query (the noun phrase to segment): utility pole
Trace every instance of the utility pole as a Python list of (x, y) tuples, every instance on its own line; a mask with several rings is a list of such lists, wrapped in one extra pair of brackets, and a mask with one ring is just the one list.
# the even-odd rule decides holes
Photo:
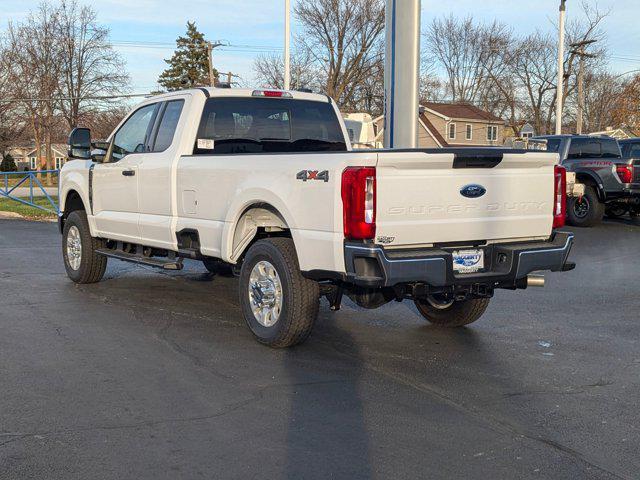
[(584, 105), (584, 58), (593, 58), (597, 55), (585, 53), (585, 47), (596, 42), (598, 40), (586, 40), (581, 42), (571, 44), (570, 47), (572, 48), (571, 53), (572, 53), (579, 57), (579, 61), (577, 85), (577, 94), (578, 96), (576, 120), (576, 134), (582, 134)]
[[(234, 77), (235, 78), (241, 78), (240, 76), (235, 74), (230, 71), (223, 74), (226, 75), (227, 79), (227, 82), (229, 86), (230, 88)], [(219, 72), (219, 76), (221, 73), (222, 72)]]
[(290, 0), (285, 0), (285, 28), (284, 51), (284, 89), (289, 91), (290, 87)]
[(558, 51), (558, 63), (557, 84), (556, 107), (556, 117), (555, 134), (558, 135), (562, 133), (563, 88), (564, 76), (564, 42), (565, 24), (566, 0), (561, 0), (559, 11), (559, 28)]
[(215, 79), (213, 65), (213, 49), (220, 46), (226, 46), (226, 44), (220, 41), (213, 42), (207, 41), (206, 44), (208, 56), (208, 66), (209, 82), (209, 86), (215, 87)]

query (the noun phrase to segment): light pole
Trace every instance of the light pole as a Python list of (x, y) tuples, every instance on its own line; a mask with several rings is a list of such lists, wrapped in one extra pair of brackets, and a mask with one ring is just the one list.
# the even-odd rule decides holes
[(389, 148), (415, 148), (418, 143), (418, 124), (419, 106), (418, 102), (420, 53), (420, 28), (421, 0), (386, 0), (385, 31), (386, 40), (384, 80), (385, 88), (384, 147)]
[(564, 78), (564, 34), (565, 26), (566, 0), (561, 0), (559, 11), (559, 28), (558, 51), (558, 62), (557, 85), (556, 112), (556, 119), (555, 132), (557, 136), (562, 133), (563, 86)]
[(289, 91), (290, 87), (290, 0), (285, 0), (285, 28), (284, 51), (284, 89)]

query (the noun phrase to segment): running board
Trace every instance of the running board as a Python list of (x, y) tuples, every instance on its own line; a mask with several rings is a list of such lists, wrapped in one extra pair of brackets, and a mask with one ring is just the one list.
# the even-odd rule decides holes
[(182, 259), (170, 259), (172, 258), (165, 259), (149, 257), (128, 253), (118, 250), (114, 250), (106, 248), (96, 249), (96, 253), (111, 258), (154, 267), (166, 270), (181, 270), (183, 267)]

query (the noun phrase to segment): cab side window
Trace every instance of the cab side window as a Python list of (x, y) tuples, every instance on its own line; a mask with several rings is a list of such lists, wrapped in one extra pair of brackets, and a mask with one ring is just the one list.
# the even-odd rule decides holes
[(134, 153), (143, 153), (145, 150), (152, 123), (157, 111), (158, 104), (152, 104), (141, 107), (132, 114), (121, 127), (114, 136), (112, 154), (112, 161), (117, 161), (129, 154)]
[(156, 136), (153, 148), (153, 152), (161, 152), (169, 148), (172, 142), (185, 100), (174, 100), (167, 103), (162, 115)]

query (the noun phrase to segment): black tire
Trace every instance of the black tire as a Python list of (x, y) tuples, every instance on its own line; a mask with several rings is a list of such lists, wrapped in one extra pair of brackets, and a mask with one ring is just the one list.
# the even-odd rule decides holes
[[(277, 348), (289, 347), (304, 342), (311, 333), (319, 308), (319, 287), (317, 282), (308, 279), (303, 276), (300, 270), (293, 241), (288, 238), (268, 238), (256, 242), (250, 247), (245, 256), (240, 273), (239, 292), (240, 302), (244, 317), (250, 329), (259, 342)], [(273, 325), (267, 326), (259, 322), (252, 309), (253, 302), (249, 290), (251, 273), (256, 265), (263, 261), (268, 262), (275, 270), (280, 281), (281, 293), (281, 306), (278, 317)], [(258, 293), (262, 298), (262, 288)]]
[[(64, 224), (62, 239), (62, 250), (65, 268), (70, 279), (76, 283), (84, 284), (99, 282), (102, 278), (106, 269), (107, 263), (107, 257), (97, 254), (96, 250), (104, 245), (103, 240), (91, 237), (90, 231), (85, 212), (81, 210), (71, 212), (67, 218)], [(79, 232), (80, 244), (80, 260), (78, 268), (74, 268), (71, 263), (69, 257), (68, 239), (71, 232)]]
[(490, 298), (480, 298), (461, 301), (454, 301), (449, 304), (445, 302), (439, 303), (437, 299), (433, 299), (434, 303), (440, 305), (436, 307), (430, 303), (427, 299), (415, 299), (414, 302), (420, 314), (431, 323), (440, 326), (453, 328), (467, 325), (476, 321), (483, 315), (489, 304)]
[(605, 215), (609, 218), (615, 219), (623, 216), (629, 211), (628, 208), (623, 205), (618, 204), (614, 204), (605, 208)]
[(213, 258), (206, 258), (202, 260), (203, 264), (208, 271), (213, 274), (224, 276), (233, 276), (233, 272), (231, 264), (226, 263), (221, 260)]
[(603, 218), (605, 209), (605, 205), (599, 200), (597, 192), (593, 186), (587, 185), (585, 188), (585, 192), (582, 198), (572, 197), (568, 198), (567, 203), (567, 224), (579, 227), (591, 227), (601, 222)]

